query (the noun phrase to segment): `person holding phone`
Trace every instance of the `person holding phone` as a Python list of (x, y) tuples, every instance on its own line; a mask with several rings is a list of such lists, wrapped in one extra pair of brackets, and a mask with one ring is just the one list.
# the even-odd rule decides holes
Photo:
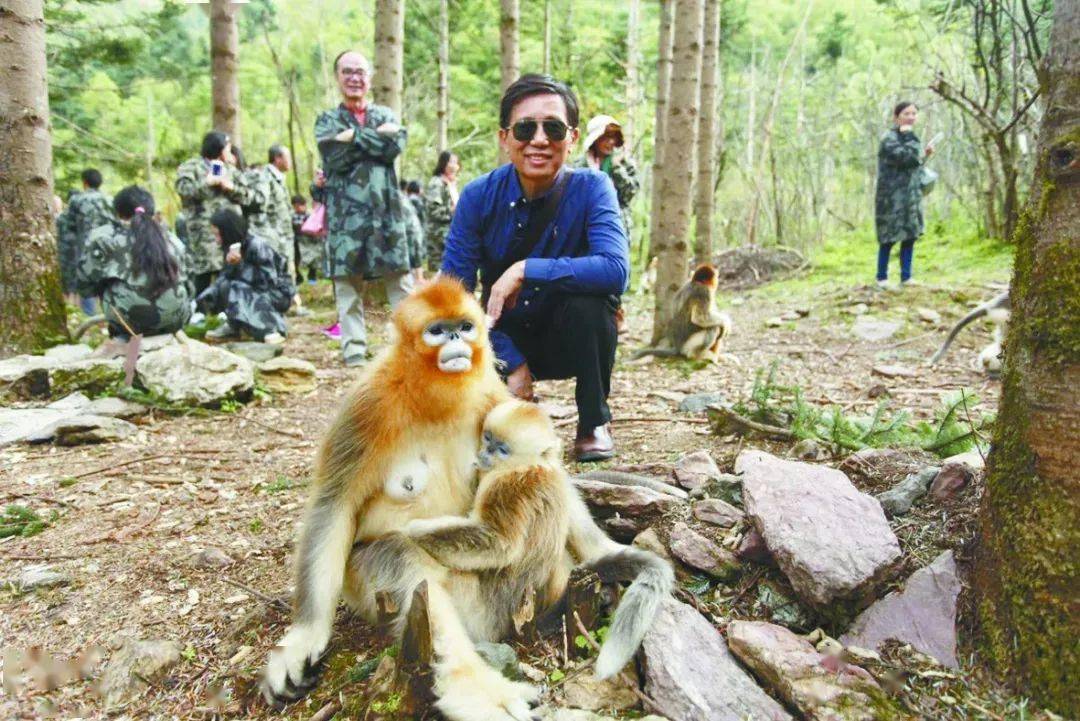
[(211, 230), (219, 246), (219, 253), (224, 252), (224, 266), (215, 281), (196, 298), (197, 307), (204, 313), (226, 313), (226, 322), (207, 333), (207, 338), (214, 340), (231, 339), (246, 334), (260, 342), (278, 344), (283, 343), (287, 330), (284, 314), (290, 306), (295, 290), (287, 259), (261, 238), (250, 233), (247, 222), (242, 215), (230, 209), (220, 209), (210, 217)]
[(923, 190), (920, 172), (924, 162), (935, 152), (932, 141), (924, 148), (913, 129), (918, 119), (918, 108), (913, 102), (904, 101), (897, 104), (893, 111), (893, 127), (883, 135), (879, 146), (876, 194), (875, 199), (875, 227), (879, 246), (876, 281), (879, 288), (887, 288), (888, 268), (892, 247), (900, 243), (901, 287), (912, 282), (913, 253), (915, 241), (923, 234), (924, 226), (922, 203)]
[(175, 188), (180, 197), (187, 227), (190, 267), (196, 294), (205, 289), (223, 266), (222, 252), (211, 229), (210, 219), (217, 210), (228, 209), (241, 213), (241, 207), (251, 202), (250, 189), (241, 179), (240, 172), (236, 167), (229, 136), (221, 131), (211, 131), (204, 136), (199, 157), (191, 158), (178, 167)]
[(367, 281), (379, 281), (384, 287), (393, 307), (413, 289), (405, 212), (393, 162), (405, 148), (407, 133), (389, 108), (368, 102), (366, 94), (372, 79), (371, 64), (357, 51), (345, 51), (335, 58), (334, 69), (342, 101), (337, 107), (320, 113), (315, 124), (315, 134), (326, 178), (321, 191), (326, 213), (327, 274), (333, 278), (343, 357), (347, 367), (366, 364), (368, 350), (363, 305), (363, 287)]

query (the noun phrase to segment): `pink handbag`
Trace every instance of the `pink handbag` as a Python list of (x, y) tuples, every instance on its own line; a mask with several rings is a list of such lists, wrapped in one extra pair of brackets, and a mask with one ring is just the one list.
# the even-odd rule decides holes
[(326, 207), (321, 203), (315, 203), (312, 212), (302, 225), (300, 230), (302, 234), (318, 237), (325, 236), (327, 231), (326, 224)]

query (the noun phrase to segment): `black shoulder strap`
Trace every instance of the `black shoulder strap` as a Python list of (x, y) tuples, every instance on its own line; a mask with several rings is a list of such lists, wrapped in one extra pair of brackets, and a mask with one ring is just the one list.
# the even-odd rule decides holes
[(566, 167), (542, 205), (537, 211), (538, 215), (530, 220), (520, 240), (512, 247), (506, 255), (481, 270), (482, 298), (485, 306), (491, 287), (508, 268), (519, 261), (528, 258), (555, 219), (570, 177), (574, 171), (570, 168)]

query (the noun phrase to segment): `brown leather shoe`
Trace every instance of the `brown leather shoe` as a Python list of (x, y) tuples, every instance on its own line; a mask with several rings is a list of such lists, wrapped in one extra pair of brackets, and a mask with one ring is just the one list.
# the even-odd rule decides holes
[(594, 462), (612, 458), (615, 454), (614, 443), (610, 433), (609, 424), (605, 424), (592, 429), (585, 429), (579, 428), (574, 446), (575, 457), (578, 462)]

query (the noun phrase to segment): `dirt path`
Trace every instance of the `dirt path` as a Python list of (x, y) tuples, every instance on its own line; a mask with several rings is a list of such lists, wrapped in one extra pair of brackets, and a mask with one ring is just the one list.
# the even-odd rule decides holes
[[(286, 345), (286, 354), (310, 360), (319, 367), (317, 390), (301, 395), (282, 395), (229, 415), (146, 418), (137, 436), (123, 442), (93, 447), (16, 446), (0, 449), (0, 504), (20, 503), (53, 518), (47, 530), (33, 537), (0, 539), (0, 580), (16, 576), (27, 566), (43, 562), (70, 578), (70, 584), (23, 593), (0, 586), (0, 647), (37, 648), (65, 660), (95, 645), (109, 654), (127, 637), (176, 640), (186, 649), (167, 686), (155, 686), (122, 712), (126, 718), (208, 719), (215, 694), (228, 692), (226, 718), (281, 718), (258, 703), (248, 704), (248, 689), (287, 619), (274, 599), (288, 597), (292, 544), (317, 443), (354, 374), (340, 366), (336, 349), (318, 331), (330, 316), (322, 286), (315, 316), (297, 320)], [(972, 370), (970, 362), (990, 333), (982, 325), (964, 334), (944, 366), (920, 377), (887, 379), (870, 374), (875, 363), (915, 365), (933, 351), (948, 326), (967, 309), (946, 291), (924, 288), (886, 295), (855, 287), (810, 297), (779, 298), (764, 292), (744, 293), (731, 309), (737, 325), (727, 350), (736, 360), (696, 371), (687, 363), (626, 364), (627, 351), (647, 338), (649, 322), (644, 298), (631, 297), (631, 332), (622, 346), (611, 395), (620, 463), (670, 462), (689, 449), (707, 448), (725, 470), (743, 441), (712, 436), (701, 418), (675, 412), (679, 393), (718, 392), (733, 401), (748, 391), (758, 370), (777, 360), (780, 381), (801, 386), (810, 402), (843, 406), (853, 412), (870, 409), (878, 402), (867, 394), (874, 385), (884, 385), (895, 405), (928, 418), (944, 393), (963, 387), (975, 389), (989, 409), (996, 405), (998, 385)], [(51, 711), (60, 717), (104, 718), (87, 682), (72, 682), (48, 693), (34, 687), (0, 698), (0, 718), (37, 718)], [(896, 337), (874, 343), (854, 339), (849, 330), (855, 316), (843, 310), (864, 302), (873, 316), (905, 320)], [(347, 651), (346, 661), (373, 655), (373, 641), (362, 623), (339, 623), (335, 648)], [(569, 382), (541, 383), (538, 390), (559, 416), (572, 411), (573, 389)], [(326, 683), (308, 699), (283, 717), (306, 720), (335, 694)], [(228, 555), (228, 566), (204, 567), (193, 557), (209, 547)], [(764, 320), (796, 308), (810, 311), (806, 317), (767, 329)], [(915, 307), (936, 308), (945, 318), (937, 328), (917, 319)], [(573, 415), (558, 421), (568, 445), (573, 442)], [(970, 299), (990, 295), (984, 288), (965, 289)], [(384, 315), (370, 314), (371, 328), (381, 328)]]

